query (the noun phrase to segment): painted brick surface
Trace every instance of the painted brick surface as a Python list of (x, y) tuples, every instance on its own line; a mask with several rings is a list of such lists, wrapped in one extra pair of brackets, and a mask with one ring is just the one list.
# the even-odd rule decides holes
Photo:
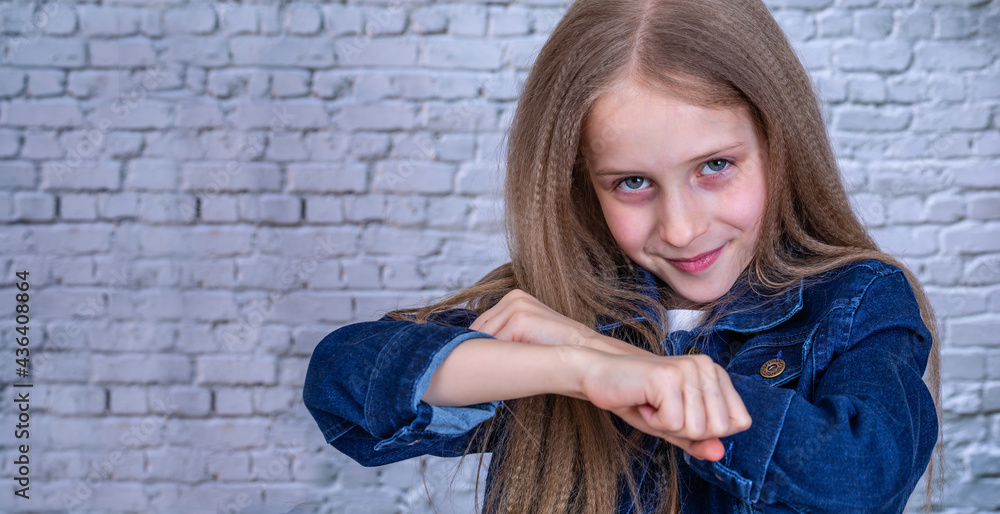
[[(0, 310), (12, 312), (14, 271), (30, 270), (32, 346), (31, 500), (0, 494), (0, 512), (54, 512), (300, 512), (473, 512), (475, 459), (470, 458), (455, 476), (455, 461), (433, 458), (365, 469), (327, 445), (301, 402), (301, 387), (310, 354), (323, 335), (347, 323), (368, 320), (389, 308), (412, 305), (471, 284), (505, 259), (498, 197), (506, 128), (531, 63), (567, 6), (568, 0), (413, 1), (355, 0), (234, 3), (175, 0), (33, 1), (0, 1), (0, 285)], [(952, 513), (1000, 511), (1000, 35), (1000, 4), (994, 0), (766, 0), (814, 80), (853, 204), (880, 245), (906, 261), (924, 282), (938, 313), (943, 339), (945, 470), (937, 510)], [(17, 450), (8, 436), (0, 441), (3, 474), (11, 477)], [(2, 426), (12, 427), (16, 412), (8, 400), (0, 408)], [(0, 337), (13, 338), (13, 319), (0, 319)], [(15, 394), (5, 376), (3, 398)]]

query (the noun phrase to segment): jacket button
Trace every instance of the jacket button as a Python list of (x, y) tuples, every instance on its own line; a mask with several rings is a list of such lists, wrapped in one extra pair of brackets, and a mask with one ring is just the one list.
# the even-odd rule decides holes
[(779, 358), (768, 360), (760, 367), (760, 374), (765, 378), (772, 378), (776, 377), (782, 373), (786, 366), (785, 361)]
[(702, 352), (700, 348), (696, 346), (693, 346), (687, 350), (686, 354), (690, 355), (694, 355), (701, 354)]

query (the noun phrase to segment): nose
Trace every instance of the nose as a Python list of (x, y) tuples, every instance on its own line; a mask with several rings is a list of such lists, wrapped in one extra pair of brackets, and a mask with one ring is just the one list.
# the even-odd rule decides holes
[(708, 230), (709, 222), (708, 216), (698, 200), (689, 192), (676, 190), (671, 193), (663, 195), (659, 209), (659, 236), (662, 241), (676, 248), (685, 248)]

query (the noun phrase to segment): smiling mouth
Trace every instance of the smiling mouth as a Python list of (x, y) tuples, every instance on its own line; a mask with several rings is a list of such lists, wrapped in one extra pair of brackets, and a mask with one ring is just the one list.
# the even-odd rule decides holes
[(722, 250), (726, 246), (725, 244), (720, 247), (688, 259), (667, 259), (671, 264), (682, 271), (689, 273), (694, 273), (702, 271), (710, 267), (720, 255)]

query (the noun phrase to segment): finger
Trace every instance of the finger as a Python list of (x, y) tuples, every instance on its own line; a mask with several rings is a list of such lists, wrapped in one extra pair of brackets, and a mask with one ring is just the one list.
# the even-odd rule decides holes
[(752, 424), (752, 420), (746, 408), (744, 403), (733, 385), (727, 372), (723, 372), (719, 374), (719, 382), (721, 391), (726, 401), (728, 413), (730, 420), (730, 429), (731, 433), (735, 433), (743, 431), (749, 428)]
[(698, 439), (702, 437), (705, 432), (706, 422), (706, 415), (703, 395), (699, 383), (691, 383), (691, 379), (700, 382), (701, 378), (698, 376), (687, 378), (682, 389), (683, 393), (684, 409), (684, 421), (683, 434), (692, 439)]
[(713, 363), (702, 369), (701, 377), (702, 391), (706, 421), (706, 435), (713, 437), (718, 437), (729, 435), (731, 420), (726, 398), (721, 392), (720, 375), (726, 373), (719, 367)]
[[(655, 418), (650, 420), (650, 424), (657, 429), (664, 432), (679, 432), (685, 428), (685, 402), (679, 381), (676, 378), (676, 367), (672, 366), (661, 372), (668, 375), (657, 375), (651, 378), (649, 387), (654, 389), (647, 392), (648, 403), (656, 410)], [(661, 376), (666, 378), (657, 378)]]
[(514, 289), (503, 296), (498, 302), (488, 309), (482, 314), (470, 325), (470, 329), (487, 332), (481, 328), (498, 313), (506, 310), (508, 304), (514, 299), (518, 297), (523, 293), (526, 294), (521, 289)]
[(671, 437), (665, 437), (663, 438), (691, 455), (691, 456), (701, 460), (718, 461), (724, 457), (725, 453), (725, 449), (720, 439), (716, 438), (697, 441), (693, 441), (688, 439)]

